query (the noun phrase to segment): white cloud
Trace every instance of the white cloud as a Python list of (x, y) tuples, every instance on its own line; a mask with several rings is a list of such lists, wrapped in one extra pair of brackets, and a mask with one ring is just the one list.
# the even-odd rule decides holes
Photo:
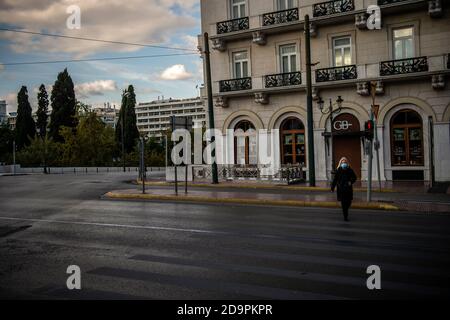
[[(127, 0), (126, 2), (118, 0), (79, 0), (75, 3), (81, 8), (81, 29), (70, 30), (66, 28), (66, 21), (69, 16), (66, 12), (66, 8), (73, 3), (66, 0), (1, 0), (0, 5), (0, 20), (3, 24), (15, 26), (14, 28), (79, 37), (102, 39), (121, 42), (144, 43), (169, 43), (171, 38), (177, 33), (196, 26), (199, 22), (191, 15), (198, 4), (198, 0)], [(11, 49), (17, 52), (61, 52), (73, 54), (78, 57), (94, 54), (100, 52), (130, 52), (139, 50), (143, 47), (121, 45), (32, 35), (7, 32), (1, 32), (0, 37), (9, 41)]]
[(160, 78), (163, 80), (167, 80), (171, 81), (176, 80), (186, 80), (192, 78), (193, 76), (191, 73), (187, 72), (185, 66), (181, 64), (176, 64), (164, 70), (161, 74)]
[(7, 111), (8, 113), (13, 112), (17, 110), (17, 93), (10, 93), (3, 96), (0, 99), (1, 100), (5, 100), (7, 104)]
[(75, 85), (76, 96), (77, 95), (83, 98), (88, 98), (86, 97), (97, 95), (95, 96), (104, 95), (105, 92), (110, 91), (116, 91), (118, 88), (116, 82), (112, 80), (98, 80), (96, 81), (78, 84)]

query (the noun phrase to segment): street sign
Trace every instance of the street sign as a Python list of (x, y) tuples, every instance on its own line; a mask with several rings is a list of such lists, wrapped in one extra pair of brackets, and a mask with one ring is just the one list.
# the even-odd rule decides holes
[(170, 118), (171, 124), (171, 128), (172, 132), (178, 129), (185, 129), (189, 131), (191, 131), (193, 127), (193, 122), (192, 117), (181, 117), (171, 116)]

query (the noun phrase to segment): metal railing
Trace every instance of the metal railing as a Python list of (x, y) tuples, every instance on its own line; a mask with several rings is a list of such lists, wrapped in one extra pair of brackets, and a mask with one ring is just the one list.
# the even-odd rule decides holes
[(217, 34), (222, 34), (239, 31), (245, 30), (249, 29), (249, 20), (250, 19), (247, 17), (235, 19), (219, 22), (217, 24)]
[(267, 26), (286, 23), (296, 21), (300, 20), (299, 19), (299, 12), (298, 8), (294, 8), (292, 9), (278, 11), (264, 14), (262, 17), (262, 22), (263, 26)]
[(427, 57), (416, 57), (418, 58), (413, 58), (394, 60), (380, 62), (380, 75), (383, 76), (395, 75), (412, 73), (423, 72), (428, 71), (428, 62)]
[(353, 0), (336, 0), (332, 1), (329, 1), (316, 4), (314, 4), (313, 9), (313, 15), (314, 17), (318, 17), (330, 15), (347, 12), (355, 10), (354, 9), (354, 4)]
[(316, 82), (320, 82), (337, 81), (344, 80), (357, 79), (357, 70), (356, 65), (350, 65), (348, 66), (336, 67), (320, 69), (316, 69)]
[(265, 87), (268, 88), (280, 87), (297, 85), (301, 85), (302, 81), (302, 79), (301, 72), (292, 72), (288, 73), (285, 73), (269, 75), (266, 75), (264, 79), (265, 79)]
[(222, 92), (228, 92), (246, 90), (251, 90), (252, 88), (252, 79), (249, 77), (245, 77), (247, 78), (242, 78), (226, 80), (223, 80), (219, 82), (219, 91)]
[(378, 0), (377, 3), (379, 6), (382, 5), (392, 4), (401, 2), (406, 1), (408, 0)]

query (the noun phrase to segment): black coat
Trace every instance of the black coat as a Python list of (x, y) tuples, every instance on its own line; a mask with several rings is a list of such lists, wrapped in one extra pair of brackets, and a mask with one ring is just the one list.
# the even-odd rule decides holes
[(337, 197), (338, 201), (349, 201), (353, 200), (353, 185), (357, 179), (355, 172), (351, 168), (343, 169), (340, 166), (337, 170), (331, 186), (332, 192), (337, 186)]

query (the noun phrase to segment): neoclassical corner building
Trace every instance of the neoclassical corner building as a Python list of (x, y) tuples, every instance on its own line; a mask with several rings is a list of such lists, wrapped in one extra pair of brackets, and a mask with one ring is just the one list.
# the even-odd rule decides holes
[[(312, 0), (201, 0), (202, 32), (208, 32), (210, 39), (215, 123), (215, 127), (222, 130), (280, 129), (278, 150), (280, 165), (303, 163), (308, 167), (306, 92), (304, 16), (309, 14), (313, 71), (315, 169), (317, 180), (329, 180), (332, 168), (339, 157), (347, 155), (361, 180), (367, 180), (368, 158), (362, 133), (370, 112), (372, 101), (370, 84), (376, 82), (376, 105), (380, 105), (376, 128), (380, 143), (381, 179), (386, 181), (407, 180), (431, 180), (433, 173), (436, 181), (450, 181), (450, 0), (338, 0), (325, 2)], [(231, 150), (236, 164), (256, 165), (257, 138), (248, 137), (237, 141)], [(370, 30), (367, 23), (368, 18), (367, 9), (369, 5), (377, 5), (381, 10), (381, 29)], [(333, 113), (333, 123), (330, 119), (329, 104), (336, 111), (338, 96), (343, 100), (340, 111)], [(203, 49), (203, 39), (199, 36), (199, 46)], [(324, 101), (323, 108), (319, 108), (319, 101)]]

